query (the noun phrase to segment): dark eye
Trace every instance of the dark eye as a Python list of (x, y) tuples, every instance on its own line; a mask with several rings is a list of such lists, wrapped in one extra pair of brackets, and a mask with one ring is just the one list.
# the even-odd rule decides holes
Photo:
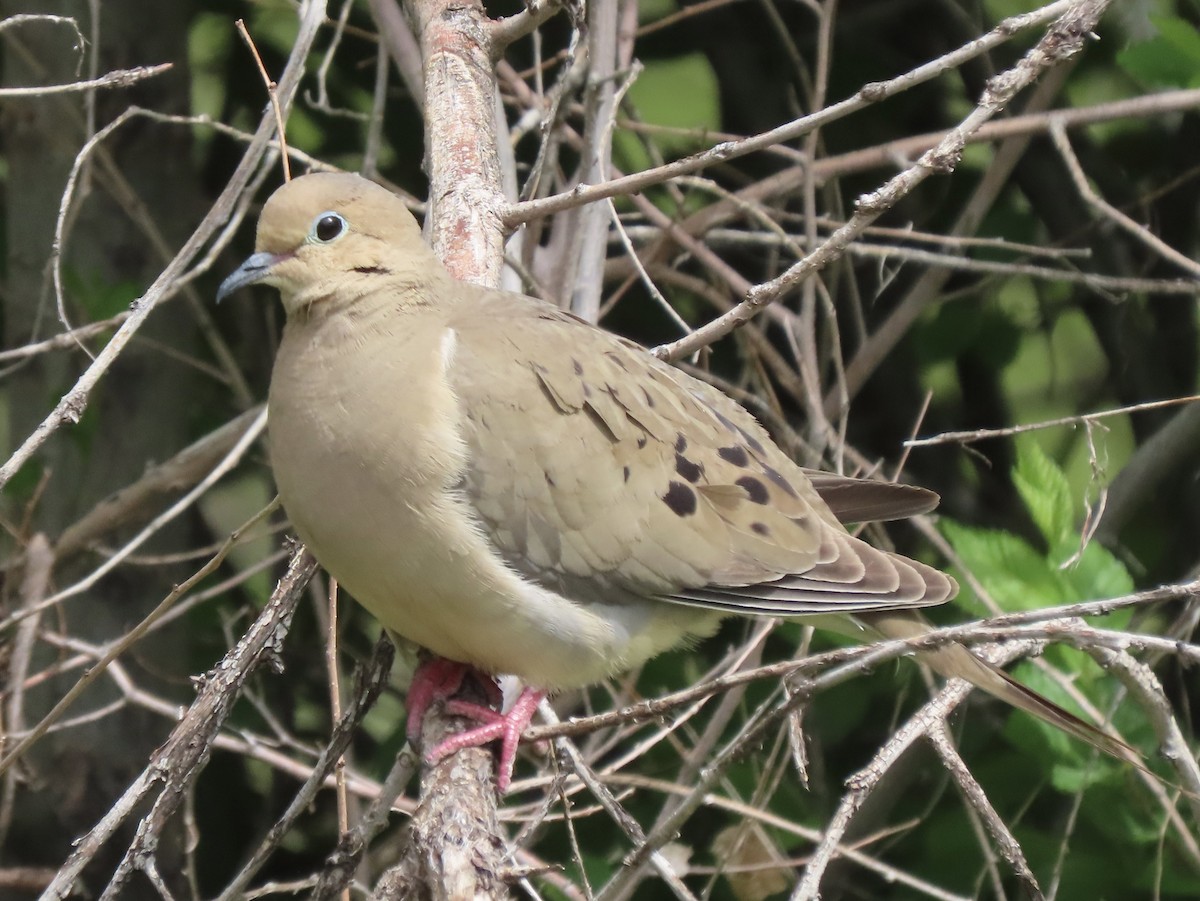
[(326, 212), (319, 215), (313, 224), (310, 235), (316, 240), (323, 243), (329, 243), (341, 236), (347, 230), (347, 221), (340, 215), (333, 212)]

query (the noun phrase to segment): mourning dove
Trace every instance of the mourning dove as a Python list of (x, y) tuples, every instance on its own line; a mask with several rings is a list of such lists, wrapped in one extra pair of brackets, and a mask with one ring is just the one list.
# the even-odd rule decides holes
[[(726, 615), (810, 616), (862, 637), (920, 637), (929, 627), (911, 609), (939, 604), (955, 595), (954, 579), (922, 563), (874, 548), (848, 532), (843, 523), (899, 518), (930, 510), (938, 498), (926, 490), (803, 470), (778, 448), (752, 416), (727, 396), (626, 341), (537, 299), (456, 281), (423, 242), (419, 227), (402, 202), (385, 189), (355, 175), (322, 173), (299, 177), (277, 190), (262, 209), (255, 253), (221, 285), (219, 297), (255, 282), (278, 288), (288, 317), (269, 389), (271, 459), (280, 495), (295, 530), (330, 574), (389, 629), (449, 661), (436, 664), (410, 693), (410, 729), (433, 697), (453, 689), (467, 665), (488, 674), (514, 674), (527, 688), (507, 716), (458, 705), (484, 722), (426, 756), (504, 737), (499, 782), (506, 788), (517, 741), (544, 692), (589, 685), (712, 631)], [(1020, 685), (959, 645), (919, 652), (942, 675), (957, 676), (1120, 757), (1126, 746)]]

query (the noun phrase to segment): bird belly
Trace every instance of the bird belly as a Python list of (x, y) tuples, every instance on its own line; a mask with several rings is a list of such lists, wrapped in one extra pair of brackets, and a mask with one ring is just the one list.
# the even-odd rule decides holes
[(332, 576), (390, 630), (442, 656), (473, 665), (493, 674), (509, 673), (536, 687), (553, 690), (587, 685), (634, 666), (694, 635), (710, 632), (717, 620), (699, 611), (648, 599), (615, 604), (579, 603), (525, 579), (496, 556), (462, 511), (463, 502), (451, 494), (430, 499), (420, 510), (407, 505), (402, 497), (389, 499), (389, 515), (380, 520), (366, 512), (381, 509), (379, 487), (355, 483), (355, 478), (331, 478), (327, 483), (330, 497), (317, 518), (295, 511), (281, 482), (281, 493), (298, 532)]

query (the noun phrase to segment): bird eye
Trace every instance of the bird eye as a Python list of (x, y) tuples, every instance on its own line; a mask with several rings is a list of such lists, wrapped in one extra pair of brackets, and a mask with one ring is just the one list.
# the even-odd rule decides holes
[(340, 237), (347, 229), (348, 225), (345, 219), (339, 214), (332, 212), (323, 212), (315, 219), (310, 232), (310, 238), (322, 243), (329, 243)]

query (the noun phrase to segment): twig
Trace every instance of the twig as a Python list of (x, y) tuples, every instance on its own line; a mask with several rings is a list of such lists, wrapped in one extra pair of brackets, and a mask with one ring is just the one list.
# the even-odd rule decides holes
[[(567, 761), (577, 776), (598, 800), (603, 808), (634, 845), (636, 856), (643, 857), (653, 866), (675, 896), (683, 901), (695, 901), (670, 863), (660, 852), (659, 848), (648, 846), (647, 837), (640, 825), (622, 806), (586, 763), (575, 746), (566, 737), (555, 740), (555, 747), (561, 758)], [(619, 889), (616, 879), (596, 895), (596, 901), (613, 898)], [(543, 701), (542, 714), (552, 722), (556, 717), (547, 702)], [(631, 857), (626, 860), (627, 867), (623, 872), (627, 874), (634, 871)]]
[(1044, 899), (1043, 893), (1018, 841), (992, 805), (985, 792), (955, 748), (944, 719), (933, 724), (928, 733), (928, 738), (974, 812), (980, 817), (996, 845), (1031, 899)]
[[(284, 812), (270, 829), (236, 877), (227, 884), (217, 901), (232, 901), (241, 897), (250, 881), (275, 850), (299, 817), (310, 806), (326, 777), (335, 768), (349, 744), (362, 717), (375, 701), (379, 693), (386, 685), (393, 658), (393, 647), (386, 635), (380, 637), (369, 660), (360, 672), (350, 706), (336, 722), (329, 742), (313, 765), (310, 775), (292, 798)], [(130, 855), (136, 851), (131, 847)]]
[(526, 8), (517, 13), (490, 23), (491, 38), (494, 48), (494, 54), (497, 59), (510, 44), (533, 32), (562, 8), (564, 0), (535, 0), (526, 4)]
[(54, 548), (59, 565), (84, 551), (108, 533), (133, 526), (155, 516), (160, 504), (184, 491), (191, 489), (216, 467), (252, 429), (260, 429), (256, 422), (264, 413), (262, 406), (249, 410), (180, 451), (170, 458), (150, 468), (136, 481), (100, 501), (89, 511), (61, 532)]
[(1060, 426), (1072, 426), (1097, 422), (1111, 417), (1193, 403), (1200, 400), (1200, 394), (1183, 397), (1147, 402), (1085, 414), (1081, 414), (1033, 423), (1026, 423), (1010, 427), (941, 433), (935, 436), (905, 440), (902, 445), (908, 448), (953, 443), (965, 444)]
[[(336, 723), (342, 720), (342, 704), (339, 661), (338, 656), (338, 581), (330, 576), (328, 582), (328, 591), (326, 625), (326, 658), (331, 716)], [(349, 827), (349, 816), (346, 783), (346, 759), (343, 753), (338, 755), (334, 763), (334, 773), (336, 789), (337, 819), (339, 840), (348, 834)], [(350, 901), (348, 889), (343, 891), (342, 901)], [(390, 666), (391, 658), (389, 649), (388, 662)], [(343, 9), (349, 9), (348, 1)]]
[(58, 85), (0, 88), (0, 99), (12, 99), (89, 91), (100, 89), (128, 87), (138, 82), (161, 74), (173, 68), (172, 62), (149, 66), (140, 66), (129, 69), (114, 70), (98, 78)]
[(1102, 199), (1090, 186), (1067, 136), (1064, 123), (1059, 118), (1051, 118), (1049, 124), (1050, 136), (1064, 163), (1078, 192), (1087, 204), (1121, 228), (1152, 251), (1176, 266), (1183, 269), (1194, 278), (1200, 279), (1200, 264), (1171, 247), (1151, 233), (1148, 229)]
[[(173, 590), (145, 617), (119, 640), (114, 643), (100, 660), (66, 692), (31, 730), (0, 761), (0, 774), (5, 771), (45, 734), (48, 729), (82, 694), (85, 690), (103, 674), (107, 665), (144, 636), (158, 620), (164, 616), (178, 599), (182, 597), (211, 572), (215, 571), (237, 542), (241, 534), (236, 530), (207, 564)], [(248, 527), (272, 508), (267, 508), (244, 525)], [(42, 603), (33, 605), (33, 609), (40, 609), (46, 605)]]
[[(32, 616), (21, 625), (11, 645), (6, 683), (9, 696), (4, 710), (3, 733), (9, 737), (24, 731), (25, 682), (32, 660), (40, 623), (39, 616)], [(22, 608), (35, 608), (47, 594), (55, 558), (45, 534), (37, 533), (30, 538), (25, 549), (24, 571), (21, 576), (19, 596)], [(3, 797), (0, 801), (0, 847), (4, 846), (11, 824), (17, 789), (17, 773), (15, 769), (4, 773)]]
[[(1050, 282), (1082, 285), (1098, 291), (1117, 293), (1158, 293), (1177, 296), (1200, 296), (1200, 283), (1185, 279), (1146, 278), (1108, 275), (1101, 273), (1020, 263), (976, 259), (893, 244), (856, 241), (846, 247), (847, 256), (869, 259), (904, 261), (955, 271), (1005, 277), (1029, 277)], [(776, 225), (771, 230), (778, 230), (778, 235), (721, 228), (707, 231), (704, 243), (714, 248), (797, 248), (812, 246), (803, 237), (788, 234)], [(629, 236), (654, 241), (661, 236), (661, 229), (649, 226), (625, 226)], [(751, 205), (732, 193), (728, 199), (745, 209)], [(1068, 254), (1072, 252), (1042, 248), (1039, 255)], [(610, 261), (610, 274), (620, 274), (619, 261)], [(911, 239), (935, 241), (937, 237), (914, 234)], [(1007, 249), (1024, 252), (1020, 245), (1008, 244)], [(953, 237), (947, 237), (944, 243), (954, 243)], [(794, 255), (798, 258), (803, 256), (802, 250)], [(987, 239), (974, 239), (982, 244)], [(868, 228), (864, 234), (877, 230)]]
[(774, 301), (841, 255), (845, 247), (876, 219), (931, 175), (952, 172), (960, 158), (968, 136), (1006, 107), (1013, 97), (1044, 71), (1078, 52), (1110, 0), (1081, 0), (1069, 5), (1062, 17), (1052, 25), (1045, 36), (1011, 69), (991, 79), (978, 104), (970, 114), (934, 148), (924, 154), (916, 164), (897, 175), (879, 189), (858, 199), (854, 215), (819, 246), (777, 278), (753, 287), (737, 307), (685, 337), (654, 351), (662, 359), (678, 359), (708, 345), (748, 321), (765, 305)]
[[(96, 385), (160, 301), (174, 287), (176, 280), (194, 257), (226, 220), (267, 149), (274, 122), (263, 120), (256, 131), (255, 135), (226, 186), (200, 224), (140, 299), (134, 302), (131, 314), (69, 391), (0, 468), (0, 489), (4, 486), (58, 428), (68, 422), (78, 422)], [(324, 17), (324, 3), (320, 0), (307, 0), (301, 11), (300, 27), (291, 56), (279, 83), (279, 94), (284, 104), (289, 106), (304, 67), (307, 52)]]
[[(35, 608), (21, 611), (0, 623), (0, 632), (18, 619), (49, 608), (85, 592), (116, 567), (164, 526), (188, 509), (217, 482), (238, 465), (246, 452), (258, 438), (266, 426), (266, 409), (259, 408), (252, 422), (214, 466), (181, 498), (156, 516), (117, 552), (113, 554), (87, 576), (45, 599)], [(273, 506), (262, 512), (269, 513)]]
[(313, 901), (324, 901), (339, 892), (349, 881), (365, 853), (368, 842), (387, 825), (387, 816), (393, 804), (417, 770), (418, 763), (415, 753), (406, 746), (397, 757), (388, 775), (358, 824), (351, 830), (342, 835), (337, 847), (328, 859), (312, 894)]
[(315, 560), (301, 549), (294, 556), (287, 572), (268, 603), (247, 632), (204, 682), (200, 693), (162, 748), (93, 829), (75, 843), (75, 849), (43, 894), (44, 901), (63, 900), (73, 893), (76, 879), (102, 846), (160, 782), (165, 784), (151, 815), (169, 816), (171, 800), (177, 804), (186, 785), (192, 782), (211, 751), (213, 738), (227, 718), (247, 678), (265, 660), (279, 667), (277, 655), (304, 586), (315, 570)]
[(285, 121), (278, 94), (278, 85), (269, 75), (255, 44), (246, 27), (243, 19), (239, 18), (235, 23), (239, 34), (250, 50), (268, 93), (269, 102), (274, 115), (278, 142), (283, 151), (280, 156), (285, 183), (291, 180), (290, 163), (289, 157), (286, 151), (286, 134)]
[(567, 193), (514, 205), (505, 212), (504, 221), (510, 227), (580, 205), (609, 197), (636, 193), (680, 175), (691, 174), (712, 165), (796, 139), (846, 116), (937, 77), (1007, 41), (1017, 32), (1042, 23), (1071, 9), (1073, 0), (1059, 1), (1025, 14), (1006, 19), (986, 35), (896, 78), (867, 85), (852, 97), (774, 129), (736, 142), (725, 142), (698, 153), (653, 169), (617, 178), (599, 185), (579, 185)]

